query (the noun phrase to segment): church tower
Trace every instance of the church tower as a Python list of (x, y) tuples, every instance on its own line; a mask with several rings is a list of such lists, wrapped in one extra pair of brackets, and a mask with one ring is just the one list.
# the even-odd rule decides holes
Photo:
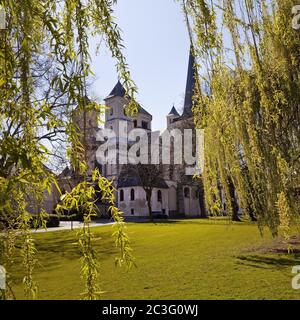
[(132, 120), (128, 118), (125, 114), (124, 110), (128, 104), (128, 99), (125, 97), (126, 93), (125, 89), (119, 80), (109, 95), (105, 99), (105, 105), (108, 107), (105, 113), (105, 128), (108, 128), (114, 131), (117, 137), (121, 134), (119, 131), (119, 125), (121, 121), (127, 122), (128, 128), (130, 130), (132, 126)]
[(119, 136), (122, 134), (119, 130), (119, 125), (120, 121), (127, 121), (128, 132), (135, 128), (141, 128), (151, 132), (152, 122), (152, 115), (139, 105), (138, 106), (138, 113), (133, 117), (127, 117), (125, 113), (125, 109), (129, 103), (129, 99), (126, 95), (125, 89), (119, 80), (118, 82), (109, 95), (105, 99), (105, 105), (109, 108), (106, 110), (105, 121), (105, 127), (108, 128), (113, 129), (117, 136)]
[[(96, 110), (90, 111), (91, 110), (85, 111), (78, 109), (80, 108), (75, 108), (72, 113), (72, 119), (76, 127), (79, 137), (80, 141), (82, 145), (85, 150), (86, 160), (88, 168), (89, 174), (95, 169), (96, 163), (96, 148), (97, 150), (96, 136), (98, 129), (98, 114)], [(90, 99), (87, 96), (83, 97), (85, 105), (87, 105), (91, 103)], [(73, 168), (75, 172), (79, 168)], [(78, 146), (74, 146), (75, 149)]]
[(192, 110), (193, 104), (193, 96), (195, 92), (196, 84), (196, 79), (197, 73), (194, 54), (192, 44), (190, 47), (188, 67), (185, 94), (183, 109), (182, 115), (179, 115), (174, 106), (168, 116), (167, 115), (168, 128), (178, 128), (183, 125), (181, 121), (184, 121), (184, 128), (188, 129), (194, 127), (193, 120), (193, 114)]
[(174, 120), (174, 119), (178, 118), (180, 116), (175, 107), (174, 105), (171, 110), (167, 116), (167, 127), (168, 129), (172, 122), (173, 124)]
[[(113, 131), (115, 135), (115, 139), (114, 143), (120, 146), (120, 144), (124, 144), (128, 145), (128, 135), (132, 129), (139, 128), (151, 132), (152, 120), (152, 115), (139, 105), (138, 106), (138, 113), (132, 117), (128, 117), (125, 112), (125, 110), (128, 105), (130, 101), (126, 94), (126, 90), (119, 80), (110, 93), (104, 100), (107, 107), (105, 114), (105, 128), (109, 129)], [(120, 165), (117, 158), (117, 164), (111, 164), (105, 165), (104, 171), (104, 175), (109, 179), (114, 179), (116, 182), (124, 165)]]
[(196, 68), (195, 61), (193, 46), (191, 44), (190, 48), (187, 79), (185, 94), (184, 106), (183, 111), (182, 117), (192, 117), (193, 115), (192, 111), (193, 103), (193, 96), (195, 92), (196, 84), (196, 80), (197, 72)]
[[(203, 191), (202, 181), (198, 181), (194, 180), (188, 169), (191, 169), (184, 163), (182, 164), (176, 164), (170, 167), (167, 173), (176, 184), (177, 212), (179, 215), (190, 216), (205, 216), (204, 196)], [(180, 116), (174, 107), (167, 117), (168, 127), (169, 130), (178, 129), (183, 133), (185, 129), (193, 129), (193, 136), (195, 133), (195, 127), (192, 108), (193, 108), (193, 96), (195, 92), (197, 72), (196, 67), (194, 54), (192, 45), (191, 44), (189, 55), (188, 69), (187, 76), (184, 101), (182, 114)], [(196, 140), (194, 136), (193, 143), (192, 154), (195, 154), (196, 150)], [(170, 198), (169, 203), (171, 203), (171, 199), (174, 198), (174, 193)], [(185, 152), (184, 147), (181, 153)], [(173, 150), (171, 150), (172, 155)]]

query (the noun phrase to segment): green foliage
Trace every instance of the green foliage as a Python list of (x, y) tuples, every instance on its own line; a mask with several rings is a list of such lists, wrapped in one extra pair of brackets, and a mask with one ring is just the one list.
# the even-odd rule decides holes
[(31, 226), (36, 229), (41, 228), (41, 227), (45, 229), (48, 228), (59, 227), (60, 219), (58, 215), (56, 214), (47, 214), (42, 212), (38, 215), (33, 215), (31, 221)]
[[(260, 231), (265, 227), (269, 228), (274, 236), (281, 230), (286, 238), (289, 227), (287, 221), (294, 223), (299, 211), (299, 197), (295, 196), (300, 184), (300, 170), (299, 161), (300, 147), (299, 140), (300, 70), (299, 57), (300, 33), (292, 28), (292, 8), (298, 1), (286, 0), (273, 1), (271, 6), (269, 2), (263, 0), (259, 1), (245, 0), (203, 1), (186, 0), (185, 5), (185, 12), (191, 21), (192, 29), (191, 35), (199, 65), (205, 66), (199, 76), (209, 89), (207, 93), (197, 87), (194, 110), (196, 126), (205, 129), (205, 154), (206, 168), (203, 176), (206, 194), (207, 205), (211, 212), (218, 212), (220, 208), (220, 188), (224, 191), (227, 210), (233, 215), (231, 182), (243, 212), (258, 220)], [(231, 46), (225, 45), (224, 39), (228, 33), (231, 37)], [(218, 17), (222, 25), (217, 24)]]
[[(87, 292), (84, 297), (91, 299), (98, 297), (99, 292), (96, 287), (97, 265), (91, 242), (92, 236), (88, 226), (95, 211), (95, 206), (93, 201), (94, 189), (90, 182), (93, 175), (92, 183), (99, 183), (100, 189), (111, 204), (113, 214), (118, 226), (116, 233), (116, 244), (121, 248), (121, 255), (118, 261), (130, 265), (131, 257), (128, 238), (125, 232), (121, 214), (114, 206), (113, 192), (108, 182), (104, 181), (99, 172), (91, 173), (86, 160), (86, 131), (87, 113), (92, 112), (99, 114), (103, 108), (98, 104), (87, 100), (87, 79), (92, 73), (90, 66), (89, 36), (104, 38), (117, 62), (117, 70), (132, 101), (127, 112), (134, 112), (136, 107), (134, 96), (136, 88), (130, 76), (125, 58), (122, 53), (123, 45), (119, 30), (112, 16), (112, 6), (117, 1), (101, 0), (84, 1), (86, 0), (44, 1), (33, 0), (11, 1), (0, 0), (0, 5), (6, 10), (6, 30), (0, 30), (0, 163), (0, 216), (10, 223), (4, 238), (5, 256), (5, 265), (9, 278), (13, 259), (14, 233), (21, 231), (23, 241), (22, 248), (24, 271), (24, 287), (27, 297), (37, 297), (37, 284), (33, 277), (38, 258), (35, 243), (32, 238), (30, 228), (32, 222), (31, 209), (39, 213), (38, 224), (46, 227), (47, 218), (43, 206), (44, 192), (50, 192), (55, 187), (59, 190), (55, 177), (45, 166), (52, 152), (42, 142), (46, 137), (51, 144), (55, 142), (59, 133), (64, 134), (68, 145), (68, 156), (71, 164), (79, 173), (79, 184), (63, 200), (64, 208), (82, 203), (87, 211), (84, 218), (85, 224), (78, 239), (83, 255), (81, 271), (86, 281)], [(84, 123), (83, 134), (79, 133), (74, 118), (74, 108), (83, 115)], [(39, 60), (48, 57), (53, 68), (48, 68)], [(7, 292), (4, 297), (9, 298), (13, 297), (12, 293)]]

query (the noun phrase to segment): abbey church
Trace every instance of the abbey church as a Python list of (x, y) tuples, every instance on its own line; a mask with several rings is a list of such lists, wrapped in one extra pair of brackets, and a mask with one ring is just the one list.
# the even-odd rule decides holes
[[(195, 179), (192, 174), (187, 174), (189, 168), (184, 164), (176, 164), (171, 162), (170, 164), (164, 164), (160, 165), (160, 177), (154, 181), (151, 200), (152, 215), (171, 217), (205, 217), (204, 193), (201, 178)], [(88, 128), (87, 151), (89, 163), (88, 164), (91, 169), (98, 167), (103, 176), (113, 181), (116, 192), (117, 205), (126, 217), (144, 218), (149, 216), (149, 211), (146, 199), (146, 194), (137, 171), (126, 165), (118, 163), (108, 163), (100, 164), (96, 154), (100, 144), (97, 138), (102, 133), (103, 129), (99, 128), (96, 122), (96, 115), (90, 115), (88, 123)], [(153, 116), (144, 108), (138, 105), (138, 113), (132, 117), (126, 116), (125, 109), (129, 102), (126, 96), (126, 92), (122, 84), (119, 81), (105, 99), (106, 110), (104, 128), (112, 130), (116, 136), (115, 138), (119, 144), (125, 132), (120, 132), (121, 124), (125, 123), (128, 133), (132, 130), (139, 128), (145, 130), (149, 135), (153, 134), (152, 127)], [(194, 57), (190, 49), (185, 96), (182, 114), (179, 114), (174, 105), (166, 116), (166, 130), (170, 131), (174, 130), (195, 129), (192, 110), (192, 98), (196, 83), (195, 78), (196, 71)], [(70, 171), (67, 167), (59, 177), (65, 181), (70, 178)], [(79, 116), (78, 118), (79, 128), (82, 120)]]

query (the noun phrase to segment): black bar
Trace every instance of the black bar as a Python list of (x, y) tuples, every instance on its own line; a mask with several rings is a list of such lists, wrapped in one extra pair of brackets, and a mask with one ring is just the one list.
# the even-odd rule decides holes
[(300, 301), (191, 301), (168, 301), (160, 300), (138, 301), (140, 300), (130, 301), (126, 300), (122, 301), (118, 300), (108, 301), (104, 300), (96, 301), (59, 301), (0, 301), (0, 319), (13, 319), (16, 317), (23, 319), (43, 319), (46, 317), (50, 319), (81, 319), (96, 320), (105, 319), (165, 319), (169, 318), (174, 319), (213, 319), (217, 317), (223, 319), (227, 318), (232, 319), (234, 318), (241, 319), (245, 317), (255, 319), (262, 317), (261, 309), (267, 312), (268, 318), (272, 315), (284, 314), (286, 320), (289, 312), (294, 312), (294, 317), (299, 318)]

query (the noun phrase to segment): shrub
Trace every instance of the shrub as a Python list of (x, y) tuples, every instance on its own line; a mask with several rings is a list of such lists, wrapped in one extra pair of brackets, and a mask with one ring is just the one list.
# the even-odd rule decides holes
[[(53, 211), (58, 213), (60, 220), (61, 221), (76, 221), (83, 222), (84, 220), (84, 210), (80, 209), (76, 210), (77, 209), (72, 209), (68, 211), (67, 210), (59, 211)], [(99, 217), (97, 216), (92, 216), (92, 220), (95, 220)]]
[[(49, 228), (59, 227), (60, 221), (59, 216), (56, 214), (49, 214), (47, 218), (46, 219), (46, 227)], [(42, 224), (40, 220), (38, 215), (34, 215), (32, 220), (31, 221), (31, 228), (35, 228), (36, 229), (42, 226)]]
[(83, 220), (83, 219), (82, 215), (76, 214), (67, 214), (65, 215), (60, 215), (59, 217), (61, 222), (62, 221), (77, 221), (82, 222)]
[(47, 217), (47, 221), (46, 225), (48, 229), (49, 228), (59, 227), (60, 221), (59, 216), (55, 214), (50, 214), (48, 218)]

